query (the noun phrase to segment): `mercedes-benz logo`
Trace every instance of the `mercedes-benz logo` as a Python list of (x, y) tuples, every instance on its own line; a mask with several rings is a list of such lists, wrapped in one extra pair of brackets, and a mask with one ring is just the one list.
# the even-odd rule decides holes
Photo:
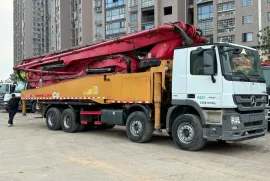
[(256, 98), (257, 97), (253, 96), (251, 98), (251, 106), (254, 107), (256, 106)]

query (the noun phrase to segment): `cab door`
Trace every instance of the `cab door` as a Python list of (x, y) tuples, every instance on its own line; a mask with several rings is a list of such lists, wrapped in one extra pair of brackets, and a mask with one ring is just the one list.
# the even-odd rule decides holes
[(213, 53), (214, 63), (214, 76), (206, 75), (205, 70), (206, 65), (203, 60), (207, 58), (203, 53), (198, 53), (198, 47), (194, 47), (188, 48), (187, 65), (187, 98), (196, 102), (202, 107), (221, 108), (222, 106), (222, 84), (223, 86), (222, 79), (222, 75), (220, 63), (218, 53), (217, 47), (213, 48), (213, 44), (208, 46), (204, 46), (200, 47), (205, 51), (209, 50)]

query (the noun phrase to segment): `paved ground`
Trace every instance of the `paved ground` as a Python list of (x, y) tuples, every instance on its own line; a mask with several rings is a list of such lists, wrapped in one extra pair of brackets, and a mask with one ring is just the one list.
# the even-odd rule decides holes
[(191, 152), (183, 151), (177, 148), (168, 136), (154, 136), (153, 142), (145, 144), (136, 144), (129, 141), (123, 128), (115, 128), (111, 130), (101, 131), (92, 131), (80, 133), (70, 134), (59, 131), (55, 132), (47, 130), (44, 119), (37, 119), (33, 114), (23, 118), (20, 114), (16, 115), (15, 123), (15, 127), (10, 128), (6, 127), (7, 113), (0, 113), (0, 181), (19, 181), (23, 180), (37, 181), (44, 180), (48, 181), (52, 180), (63, 181), (75, 180), (86, 181), (131, 181), (135, 180), (150, 181), (171, 181), (186, 180), (193, 181), (206, 180), (211, 181), (246, 180), (270, 180), (270, 133), (266, 137), (244, 142), (224, 145), (213, 142), (208, 144), (204, 150), (199, 152)]

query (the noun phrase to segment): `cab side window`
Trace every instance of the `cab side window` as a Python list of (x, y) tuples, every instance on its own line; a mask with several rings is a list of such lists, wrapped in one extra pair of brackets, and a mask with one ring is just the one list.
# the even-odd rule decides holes
[[(197, 54), (197, 52), (195, 51), (191, 51), (190, 60), (190, 74), (193, 75), (204, 75), (204, 64), (203, 53)], [(215, 61), (215, 74), (217, 74), (217, 64)]]

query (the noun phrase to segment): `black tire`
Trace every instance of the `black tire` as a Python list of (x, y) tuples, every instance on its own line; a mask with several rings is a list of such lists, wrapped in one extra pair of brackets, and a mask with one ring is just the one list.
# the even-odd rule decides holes
[[(175, 144), (181, 148), (181, 149), (191, 151), (196, 151), (202, 149), (206, 143), (206, 141), (203, 137), (203, 130), (200, 119), (198, 116), (189, 114), (178, 116), (175, 120), (172, 127), (172, 136)], [(182, 135), (181, 138), (178, 135), (178, 133)]]
[(57, 108), (52, 108), (54, 107), (50, 108), (49, 109), (46, 113), (46, 124), (49, 130), (60, 130), (61, 128), (61, 111)]
[(128, 117), (126, 125), (126, 132), (129, 139), (133, 142), (142, 143), (150, 141), (152, 138), (154, 128), (153, 123), (148, 120), (147, 116), (144, 112), (138, 111), (131, 113)]
[(72, 109), (68, 108), (64, 110), (61, 117), (61, 125), (64, 132), (71, 133), (77, 132), (79, 128), (80, 124), (77, 120), (77, 118), (76, 114)]
[(37, 103), (35, 101), (33, 104), (32, 102), (31, 109), (31, 113), (36, 113), (36, 105)]

